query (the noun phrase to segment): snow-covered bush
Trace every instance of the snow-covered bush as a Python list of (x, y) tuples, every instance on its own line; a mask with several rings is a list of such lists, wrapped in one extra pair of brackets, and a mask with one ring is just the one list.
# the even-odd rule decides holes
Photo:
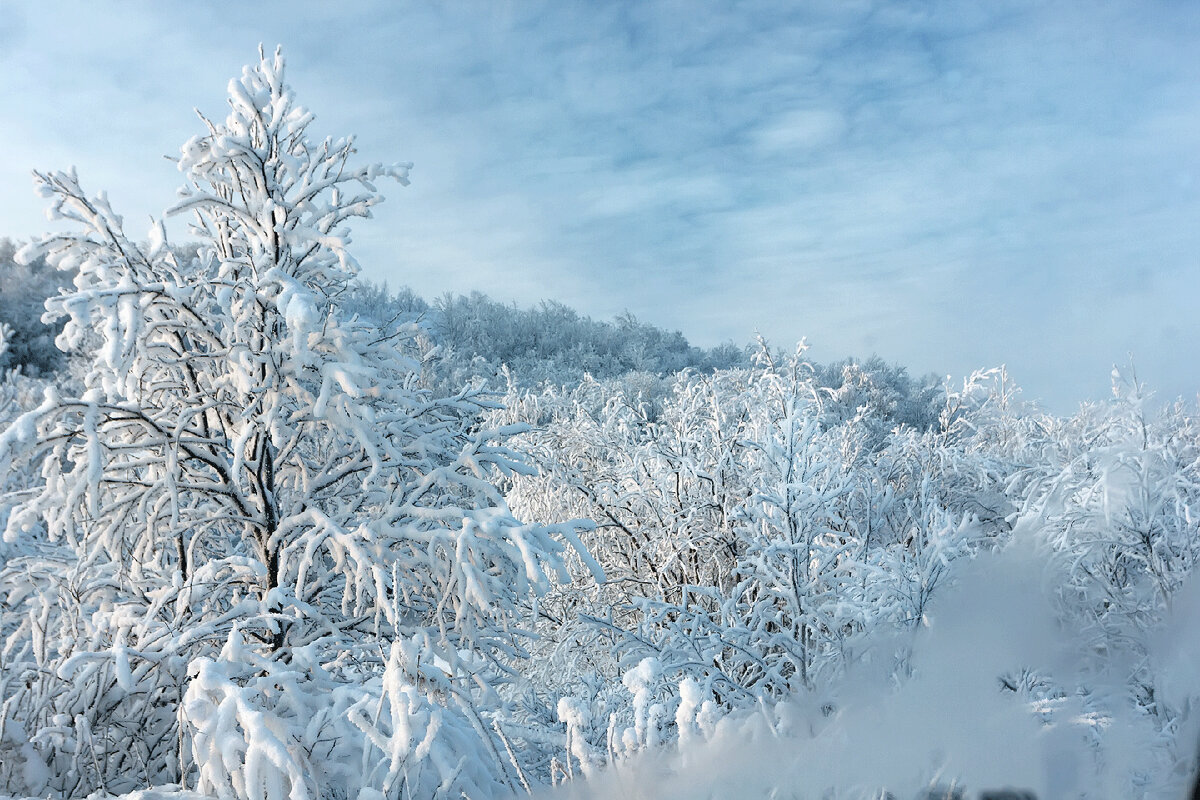
[(356, 275), (346, 224), (381, 201), (373, 182), (388, 177), (406, 184), (409, 165), (355, 167), (353, 139), (309, 139), (310, 114), (295, 103), (277, 51), (230, 82), (230, 115), (184, 145), (178, 164), (187, 181), (171, 214), (189, 215), (197, 250), (172, 249), (159, 222), (144, 246), (127, 237), (104, 196), (87, 196), (74, 173), (36, 173), (38, 188), (79, 232), (51, 235), (24, 252), (76, 273), (73, 289), (47, 302), (50, 314), (66, 318), (59, 346), (94, 342), (91, 364), (78, 397), (48, 389), (42, 402), (0, 432), (0, 464), (40, 463), (43, 483), (33, 491), (7, 495), (5, 539), (29, 554), (9, 561), (0, 580), (6, 584), (0, 788), (20, 794), (118, 792), (160, 784), (188, 784), (224, 797), (348, 796), (341, 747), (355, 750), (359, 764), (390, 758), (387, 771), (368, 771), (363, 797), (468, 791), (477, 798), (511, 782), (493, 719), (500, 706), (496, 691), (524, 655), (520, 614), (564, 572), (561, 554), (580, 524), (522, 525), (491, 480), (530, 470), (516, 453), (494, 442), (516, 432), (480, 424), (493, 400), (476, 388), (438, 397), (421, 388), (418, 365), (403, 349), (404, 329), (383, 330), (341, 313), (333, 301)]
[(541, 468), (539, 476), (516, 475), (508, 483), (508, 501), (530, 520), (586, 515), (598, 525), (583, 537), (608, 577), (604, 585), (550, 593), (540, 605), (547, 620), (531, 680), (549, 694), (570, 695), (586, 712), (572, 715), (579, 730), (571, 742), (586, 741), (605, 759), (629, 750), (609, 745), (613, 729), (636, 728), (636, 693), (619, 682), (648, 657), (658, 664), (654, 692), (664, 742), (685, 734), (674, 721), (683, 686), (722, 713), (779, 702), (797, 692), (822, 696), (854, 662), (871, 656), (901, 675), (908, 669), (904, 645), (891, 646), (895, 637), (922, 625), (930, 599), (953, 581), (954, 564), (1006, 540), (1012, 506), (1004, 491), (1012, 466), (991, 438), (993, 384), (982, 374), (946, 397), (948, 428), (925, 419), (919, 426), (894, 423), (895, 403), (863, 403), (847, 417), (805, 357), (804, 346), (785, 356), (761, 346), (753, 368), (681, 373), (666, 392), (649, 401), (627, 382), (586, 380), (574, 388), (531, 391), (512, 386), (497, 420), (534, 425), (520, 440)]
[(1200, 722), (1194, 710), (1200, 702), (1200, 682), (1178, 677), (1178, 644), (1168, 628), (1197, 613), (1195, 589), (1187, 589), (1200, 555), (1200, 430), (1193, 412), (1180, 403), (1157, 412), (1132, 367), (1113, 371), (1113, 400), (1107, 404), (1087, 404), (1069, 419), (1046, 418), (1022, 443), (1025, 468), (1014, 476), (1011, 489), (1023, 502), (1014, 523), (1018, 534), (1038, 542), (1063, 576), (1055, 593), (1064, 624), (1080, 639), (1075, 669), (1045, 668), (1039, 690), (1029, 693), (1052, 706), (1079, 695), (1099, 720), (1133, 715), (1158, 745), (1149, 760), (1135, 765), (1133, 780), (1152, 783), (1165, 774), (1195, 763), (1195, 736), (1200, 734)]
[[(47, 381), (27, 376), (20, 368), (0, 372), (0, 430), (7, 428), (21, 415), (40, 404)], [(5, 496), (12, 497), (23, 491), (27, 492), (40, 484), (40, 468), (37, 461), (19, 458), (0, 463), (0, 492)], [(16, 552), (14, 547), (0, 539), (0, 567), (5, 563), (7, 553)], [(7, 510), (4, 504), (0, 504), (0, 527), (7, 523)], [(0, 340), (5, 333), (0, 323)]]

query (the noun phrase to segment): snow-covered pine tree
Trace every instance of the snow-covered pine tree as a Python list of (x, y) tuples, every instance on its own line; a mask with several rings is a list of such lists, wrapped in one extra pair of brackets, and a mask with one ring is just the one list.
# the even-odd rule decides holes
[(186, 143), (178, 163), (187, 180), (170, 214), (190, 215), (198, 254), (182, 258), (156, 222), (145, 245), (128, 238), (104, 196), (87, 196), (73, 171), (34, 174), (56, 217), (75, 224), (77, 232), (48, 236), (25, 252), (77, 273), (73, 288), (48, 302), (48, 317), (67, 318), (59, 343), (67, 349), (93, 335), (99, 343), (79, 398), (51, 393), (0, 435), (0, 469), (20, 461), (41, 463), (45, 485), (8, 497), (6, 541), (55, 542), (55, 550), (8, 564), (6, 586), (35, 586), (8, 599), (0, 791), (19, 794), (115, 792), (161, 783), (189, 784), (220, 796), (354, 796), (356, 788), (423, 797), (437, 787), (478, 797), (511, 782), (485, 709), (497, 701), (492, 686), (522, 654), (516, 615), (562, 571), (562, 540), (577, 543), (574, 525), (521, 525), (491, 480), (526, 468), (518, 455), (494, 443), (512, 431), (479, 429), (480, 412), (493, 402), (476, 388), (437, 398), (420, 388), (419, 364), (403, 352), (404, 331), (381, 330), (341, 316), (334, 301), (356, 274), (346, 224), (382, 200), (372, 182), (385, 177), (407, 183), (409, 164), (353, 166), (354, 139), (310, 139), (311, 114), (295, 104), (278, 50), (229, 83), (229, 117)]

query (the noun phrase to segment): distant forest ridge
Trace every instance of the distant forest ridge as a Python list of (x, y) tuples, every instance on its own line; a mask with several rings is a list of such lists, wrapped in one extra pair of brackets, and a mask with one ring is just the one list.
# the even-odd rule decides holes
[[(611, 321), (595, 320), (560, 302), (542, 302), (528, 309), (499, 302), (478, 291), (465, 295), (446, 294), (429, 302), (406, 286), (398, 289), (361, 280), (330, 302), (387, 330), (404, 331), (422, 338), (418, 349), (433, 382), (448, 387), (482, 377), (498, 389), (508, 380), (525, 387), (576, 385), (587, 376), (600, 381), (618, 381), (650, 403), (667, 391), (671, 377), (688, 369), (700, 372), (749, 367), (757, 345), (728, 342), (709, 348), (693, 347), (681, 332), (666, 330), (626, 313)], [(0, 240), (0, 325), (7, 325), (6, 347), (0, 355), (0, 372), (18, 368), (31, 377), (49, 377), (65, 369), (68, 357), (53, 344), (62, 323), (43, 323), (44, 300), (71, 283), (71, 275), (50, 269), (41, 257), (19, 264), (20, 243), (4, 238)], [(873, 357), (813, 365), (816, 381), (836, 403), (865, 403), (894, 421), (924, 430), (936, 420), (943, 393), (939, 377), (934, 374), (913, 378), (904, 367)]]

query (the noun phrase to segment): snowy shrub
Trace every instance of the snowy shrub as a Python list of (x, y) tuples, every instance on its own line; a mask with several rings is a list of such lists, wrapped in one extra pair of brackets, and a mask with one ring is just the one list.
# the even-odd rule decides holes
[[(676, 721), (678, 709), (709, 704), (708, 716), (776, 703), (796, 693), (824, 697), (851, 665), (871, 657), (900, 679), (909, 672), (907, 648), (895, 638), (923, 625), (930, 600), (954, 581), (954, 565), (1007, 540), (1012, 504), (1004, 491), (1013, 466), (991, 437), (996, 399), (986, 375), (947, 395), (949, 427), (898, 426), (883, 435), (895, 405), (865, 403), (843, 419), (801, 347), (791, 355), (775, 354), (763, 345), (752, 368), (677, 375), (669, 391), (650, 404), (624, 381), (585, 381), (573, 389), (510, 390), (497, 421), (536, 426), (519, 438), (541, 468), (540, 476), (514, 475), (508, 482), (508, 501), (531, 520), (587, 515), (598, 525), (583, 538), (607, 574), (606, 584), (551, 592), (541, 601), (544, 634), (530, 679), (544, 693), (572, 698), (569, 752), (590, 742), (589, 758), (618, 759), (643, 750), (649, 731), (662, 742), (686, 739), (696, 731)], [(659, 707), (655, 725), (638, 728), (640, 691), (619, 682), (650, 662), (657, 664), (651, 707)], [(584, 578), (584, 562), (574, 559), (573, 568)]]
[(1047, 668), (1042, 674), (1043, 686), (1031, 694), (1051, 710), (1073, 696), (1082, 697), (1088, 713), (1103, 721), (1133, 715), (1157, 748), (1131, 768), (1134, 782), (1155, 782), (1168, 773), (1180, 774), (1195, 763), (1195, 741), (1200, 725), (1193, 710), (1200, 701), (1200, 681), (1179, 678), (1171, 627), (1197, 610), (1194, 595), (1186, 589), (1194, 575), (1200, 539), (1200, 432), (1195, 419), (1181, 404), (1154, 413), (1147, 393), (1131, 368), (1113, 371), (1113, 401), (1105, 406), (1088, 404), (1070, 419), (1046, 419), (1023, 444), (1027, 467), (1013, 478), (1013, 490), (1024, 502), (1014, 524), (1018, 534), (1037, 541), (1062, 575), (1055, 594), (1064, 623), (1080, 640), (1075, 669)]
[(195, 659), (181, 709), (192, 762), (197, 765), (195, 789), (216, 797), (426, 797), (449, 796), (488, 797), (507, 793), (515, 786), (480, 711), (453, 681), (425, 636), (392, 643), (383, 674), (363, 674), (360, 682), (347, 682), (330, 674), (308, 649), (286, 664), (248, 649), (236, 628), (217, 659)]

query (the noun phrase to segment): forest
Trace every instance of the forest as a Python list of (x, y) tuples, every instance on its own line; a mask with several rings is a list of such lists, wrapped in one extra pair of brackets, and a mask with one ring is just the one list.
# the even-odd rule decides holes
[(1129, 363), (1112, 370), (1112, 399), (1055, 416), (1026, 401), (1001, 365), (955, 379), (915, 375), (877, 358), (814, 363), (805, 344), (701, 347), (630, 315), (598, 322), (558, 303), (520, 309), (477, 294), (429, 299), (365, 281), (351, 252), (349, 223), (369, 219), (382, 182), (407, 185), (411, 164), (357, 165), (353, 138), (314, 140), (276, 51), (230, 82), (229, 114), (181, 146), (182, 189), (166, 216), (187, 221), (186, 240), (171, 242), (166, 222), (131, 235), (103, 194), (88, 194), (74, 170), (34, 174), (61, 232), (0, 248), (0, 796), (246, 799), (588, 797), (703, 798), (1184, 797), (1200, 743), (1200, 584), (1191, 578), (1200, 550), (1200, 427), (1194, 403), (1156, 398)]

